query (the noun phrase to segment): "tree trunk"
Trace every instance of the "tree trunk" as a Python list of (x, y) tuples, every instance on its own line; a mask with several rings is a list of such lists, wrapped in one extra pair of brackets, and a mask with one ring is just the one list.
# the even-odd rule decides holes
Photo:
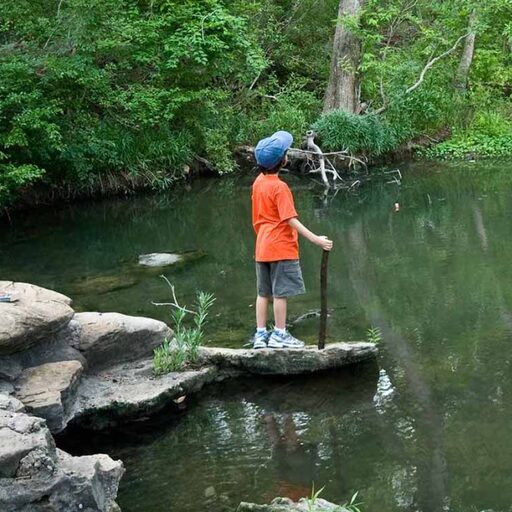
[(475, 9), (470, 16), (468, 30), (469, 34), (466, 38), (463, 51), (459, 65), (455, 76), (454, 83), (455, 88), (461, 91), (465, 91), (467, 88), (468, 77), (474, 54), (475, 41), (476, 37), (475, 27), (477, 16)]
[(324, 100), (324, 112), (336, 109), (342, 109), (352, 113), (356, 113), (359, 102), (357, 71), (360, 63), (361, 53), (361, 43), (354, 33), (343, 24), (343, 17), (350, 16), (359, 19), (365, 0), (340, 0), (338, 15), (334, 40), (329, 81)]

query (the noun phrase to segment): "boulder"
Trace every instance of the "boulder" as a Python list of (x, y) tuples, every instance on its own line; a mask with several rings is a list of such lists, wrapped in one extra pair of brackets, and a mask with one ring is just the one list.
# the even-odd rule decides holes
[(301, 499), (296, 503), (287, 498), (275, 498), (270, 505), (261, 505), (250, 503), (242, 502), (237, 509), (236, 512), (336, 512), (343, 510), (339, 506), (320, 498), (316, 498), (311, 504), (308, 499), (304, 498)]
[[(31, 451), (35, 450), (50, 457), (55, 456), (55, 447), (53, 439), (44, 422), (41, 418), (32, 417), (25, 414), (7, 409), (0, 409), (0, 478), (11, 478), (16, 476), (21, 462)], [(8, 402), (9, 398), (2, 394), (1, 400), (4, 404)]]
[(85, 367), (86, 361), (83, 355), (77, 350), (71, 346), (79, 343), (80, 330), (80, 326), (76, 320), (71, 320), (68, 324), (53, 335), (26, 350), (12, 355), (0, 357), (0, 382), (5, 381), (12, 383), (16, 381), (21, 375), (25, 368), (40, 366), (47, 363), (74, 360), (78, 361)]
[(374, 358), (377, 353), (376, 345), (368, 342), (330, 343), (323, 350), (319, 350), (314, 346), (307, 346), (301, 349), (273, 349), (248, 350), (220, 348), (200, 347), (199, 364), (204, 365), (214, 365), (221, 369), (230, 369), (254, 374), (281, 375), (293, 375), (332, 369), (368, 360)]
[(76, 314), (75, 319), (80, 325), (81, 331), (78, 343), (75, 347), (84, 355), (90, 368), (95, 369), (114, 365), (119, 363), (132, 361), (152, 356), (153, 349), (160, 344), (167, 338), (171, 338), (173, 334), (172, 330), (164, 323), (150, 318), (129, 316), (116, 313), (100, 313), (89, 312)]
[(28, 411), (47, 420), (48, 426), (52, 432), (58, 432), (65, 428), (71, 408), (73, 404), (83, 367), (81, 363), (76, 361), (64, 361), (44, 364), (39, 366), (25, 369), (15, 385), (15, 395), (26, 407)]
[(44, 420), (5, 408), (3, 404), (11, 403), (7, 396), (0, 396), (0, 510), (12, 512), (112, 512), (120, 510), (115, 502), (119, 482), (124, 470), (121, 461), (114, 461), (106, 455), (95, 455), (84, 457), (73, 457), (57, 448)]
[(80, 324), (73, 318), (68, 324), (49, 339), (41, 342), (25, 351), (21, 352), (10, 357), (18, 362), (23, 369), (38, 366), (47, 363), (75, 360), (79, 361), (85, 368), (87, 359), (74, 347), (79, 344), (81, 329)]
[(24, 412), (25, 408), (22, 402), (11, 396), (2, 393), (0, 396), (0, 410), (8, 411), (13, 412)]
[(0, 291), (9, 294), (14, 302), (0, 302), (0, 356), (12, 354), (22, 351), (52, 336), (68, 324), (74, 314), (71, 304), (71, 299), (59, 293), (30, 284), (5, 281), (0, 281)]

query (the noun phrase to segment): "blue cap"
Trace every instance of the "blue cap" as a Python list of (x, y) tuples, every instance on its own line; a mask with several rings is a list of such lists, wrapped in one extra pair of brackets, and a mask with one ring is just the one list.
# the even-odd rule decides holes
[(271, 169), (277, 166), (281, 162), (287, 151), (291, 146), (293, 142), (293, 137), (289, 132), (283, 131), (278, 131), (269, 137), (259, 141), (255, 149), (255, 154), (257, 165), (266, 169)]

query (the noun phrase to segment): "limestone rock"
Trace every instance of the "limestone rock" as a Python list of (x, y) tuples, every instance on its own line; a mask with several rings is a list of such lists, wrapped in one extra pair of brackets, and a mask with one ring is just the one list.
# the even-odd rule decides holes
[(5, 281), (0, 281), (0, 291), (10, 294), (15, 301), (11, 303), (0, 302), (0, 356), (17, 353), (53, 335), (69, 323), (74, 314), (71, 304), (71, 299), (59, 293), (30, 284)]
[(120, 511), (115, 502), (119, 482), (124, 470), (121, 461), (114, 461), (106, 455), (95, 455), (84, 457), (72, 457), (64, 452), (55, 448), (54, 441), (43, 419), (5, 409), (2, 404), (10, 403), (8, 397), (0, 395), (0, 510), (12, 512), (109, 512)]
[(26, 406), (29, 411), (47, 420), (48, 426), (52, 432), (58, 432), (65, 428), (70, 409), (73, 403), (83, 367), (79, 361), (62, 361), (42, 365), (24, 370), (20, 378), (16, 383), (15, 390), (16, 397)]
[(255, 374), (282, 375), (292, 375), (325, 370), (336, 368), (374, 358), (377, 352), (377, 348), (374, 344), (365, 342), (357, 342), (345, 343), (338, 343), (328, 344), (325, 349), (319, 350), (313, 346), (307, 346), (302, 349), (265, 349), (255, 350), (249, 349), (245, 350), (235, 349), (201, 347), (200, 352), (200, 364), (212, 364), (222, 369), (236, 369)]
[(166, 253), (151, 253), (149, 254), (144, 254), (139, 256), (139, 264), (143, 266), (158, 267), (172, 265), (183, 260), (183, 258), (180, 254)]
[[(52, 455), (55, 453), (55, 447), (53, 439), (45, 425), (44, 420), (29, 416), (25, 414), (3, 409), (0, 409), (0, 478), (12, 478), (17, 474), (18, 468), (23, 458), (33, 450), (37, 449), (42, 453)], [(9, 399), (4, 395), (2, 395), (2, 402), (5, 403)]]
[(287, 498), (275, 498), (270, 505), (259, 505), (251, 503), (242, 502), (238, 507), (236, 512), (336, 512), (340, 510), (339, 506), (320, 498), (316, 499), (313, 505), (309, 505), (308, 500), (303, 498), (296, 503)]
[[(52, 337), (47, 340), (41, 342), (25, 351), (21, 352), (10, 357), (19, 363), (23, 369), (37, 366), (48, 363), (74, 360), (79, 361), (85, 368), (86, 364), (86, 359), (74, 346), (79, 344), (81, 325), (73, 318), (68, 324)], [(2, 364), (0, 361), (0, 369)]]
[(116, 313), (100, 313), (89, 312), (76, 314), (75, 319), (79, 322), (81, 329), (79, 344), (75, 347), (82, 352), (91, 368), (101, 368), (114, 365), (123, 362), (132, 361), (152, 356), (153, 349), (166, 339), (172, 337), (172, 330), (164, 323), (150, 318), (129, 316)]
[(196, 250), (197, 251), (190, 251), (179, 253), (152, 253), (140, 255), (138, 259), (138, 264), (143, 267), (148, 267), (153, 268), (164, 267), (178, 264), (179, 263), (186, 263), (194, 261), (205, 256), (204, 252)]
[(121, 365), (91, 374), (84, 375), (78, 391), (76, 403), (73, 413), (73, 421), (87, 428), (99, 430), (105, 429), (130, 419), (154, 413), (171, 403), (176, 398), (186, 395), (196, 393), (206, 385), (221, 380), (228, 376), (220, 375), (214, 367), (209, 367), (183, 372), (170, 373), (157, 378), (153, 377), (153, 363), (151, 359), (143, 362), (129, 363)]
[(24, 412), (25, 408), (22, 402), (13, 397), (6, 394), (0, 394), (0, 410), (4, 410), (12, 412)]
[(182, 372), (175, 372), (155, 378), (153, 374), (153, 363), (152, 359), (123, 364), (83, 376), (77, 395), (76, 403), (73, 412), (73, 421), (89, 428), (104, 429), (131, 418), (153, 413), (182, 396), (195, 393), (208, 384), (247, 374), (290, 375), (339, 368), (352, 364), (375, 359), (377, 347), (369, 343), (357, 342), (329, 344), (322, 352), (313, 347), (297, 350), (245, 350), (201, 347), (199, 365)]

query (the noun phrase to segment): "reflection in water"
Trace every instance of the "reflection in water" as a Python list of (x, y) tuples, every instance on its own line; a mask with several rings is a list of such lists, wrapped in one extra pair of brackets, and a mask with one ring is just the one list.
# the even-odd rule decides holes
[[(272, 448), (272, 460), (275, 467), (276, 489), (274, 495), (269, 495), (270, 500), (277, 496), (286, 496), (296, 501), (302, 497), (311, 495), (311, 484), (316, 481), (315, 469), (317, 465), (318, 458), (317, 447), (314, 443), (310, 443), (300, 440), (292, 414), (285, 414), (283, 420), (282, 433), (275, 415), (271, 413), (266, 413), (263, 419), (266, 425)], [(301, 419), (305, 426), (311, 419), (304, 415)]]
[(391, 405), (393, 397), (395, 394), (395, 390), (387, 373), (385, 369), (381, 369), (379, 373), (379, 378), (377, 384), (377, 389), (373, 399), (376, 408), (379, 414), (384, 414)]

